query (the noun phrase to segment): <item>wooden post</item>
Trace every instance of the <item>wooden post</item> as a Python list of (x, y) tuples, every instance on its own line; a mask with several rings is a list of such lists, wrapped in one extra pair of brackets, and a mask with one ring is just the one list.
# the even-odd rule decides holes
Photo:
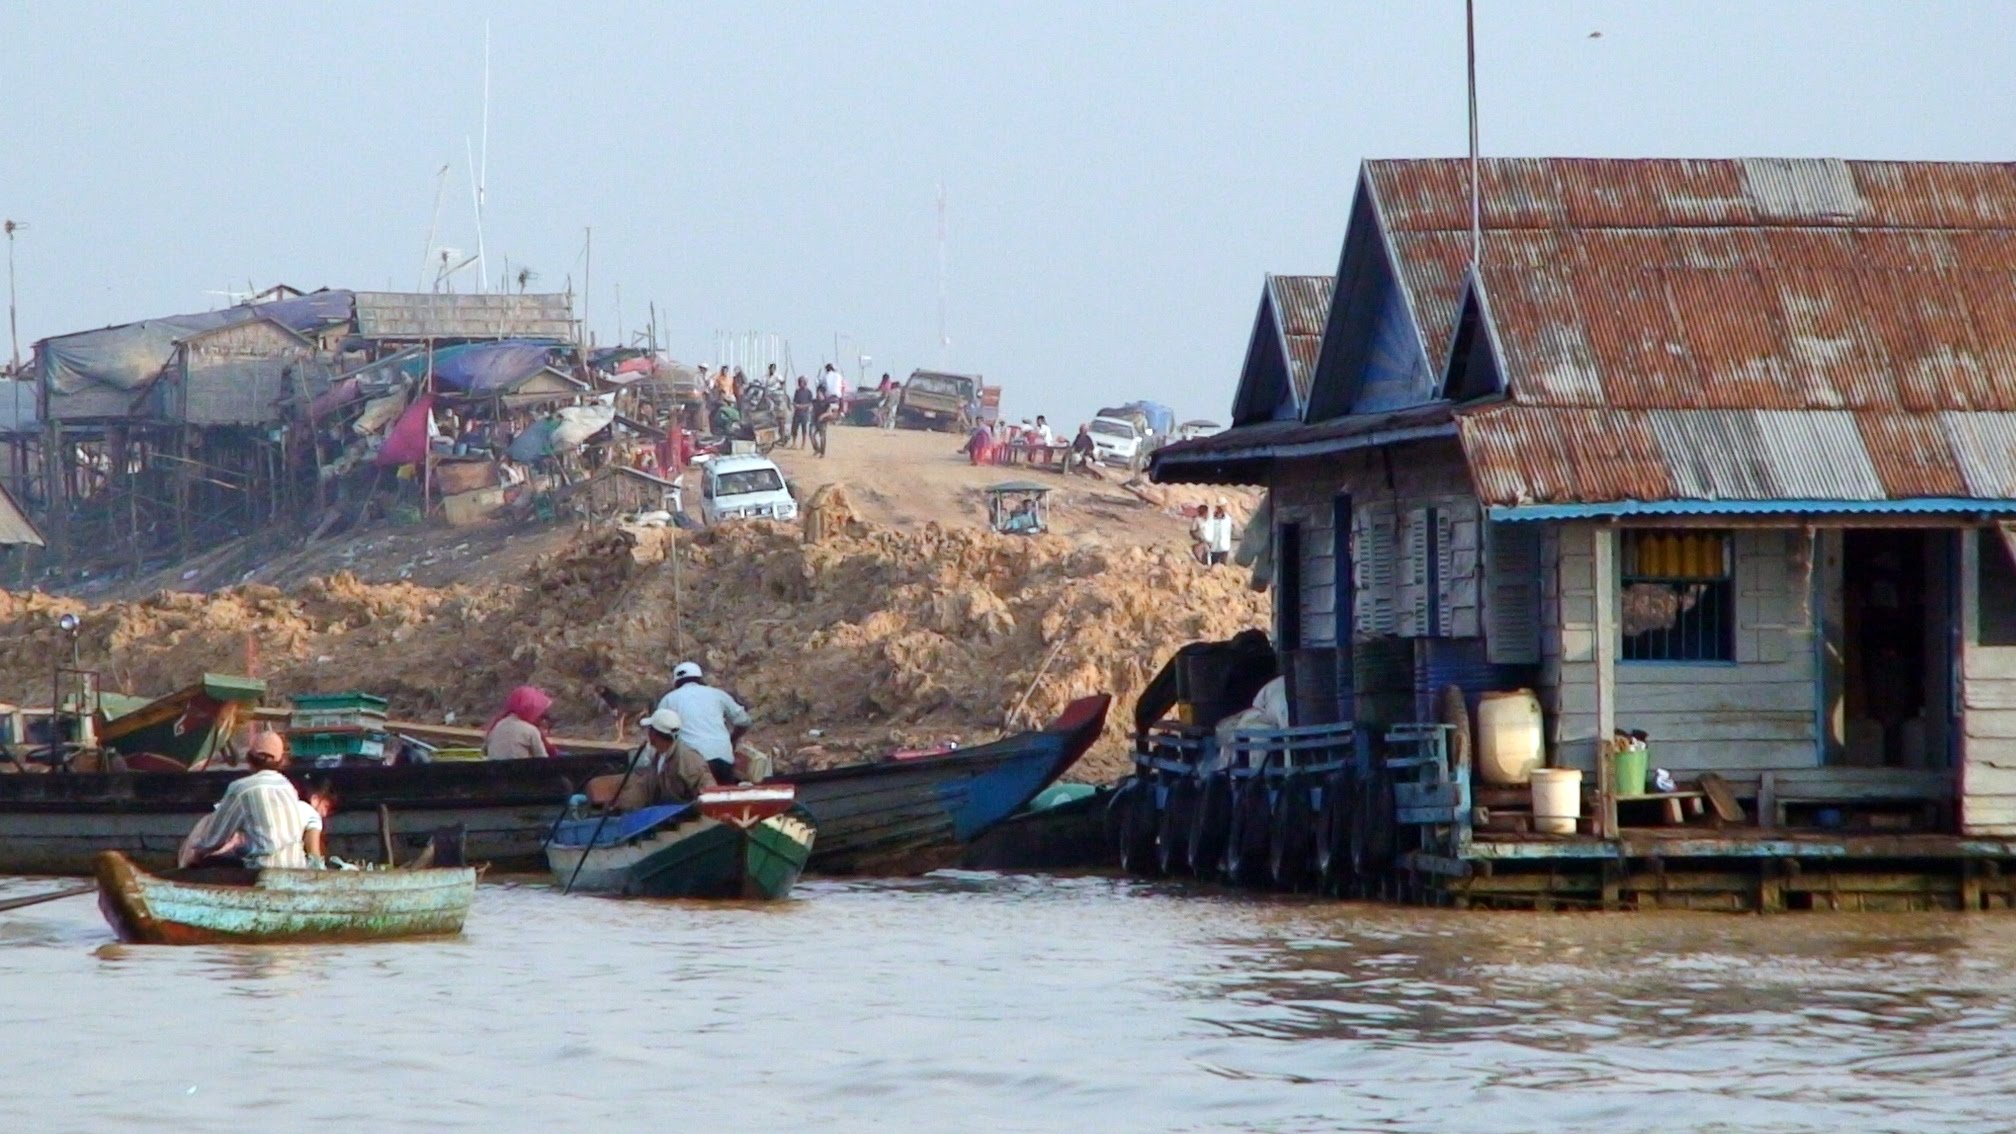
[(1609, 761), (1604, 758), (1605, 745), (1615, 733), (1615, 664), (1620, 632), (1618, 621), (1619, 579), (1617, 568), (1617, 529), (1608, 525), (1597, 527), (1593, 532), (1595, 693), (1597, 714), (1596, 727), (1599, 793), (1598, 835), (1605, 838), (1617, 838), (1618, 828), (1614, 790), (1611, 785)]

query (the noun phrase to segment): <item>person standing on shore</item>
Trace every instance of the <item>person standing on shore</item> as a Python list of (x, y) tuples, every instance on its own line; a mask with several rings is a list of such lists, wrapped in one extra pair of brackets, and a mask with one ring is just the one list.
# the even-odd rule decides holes
[(1199, 558), (1207, 567), (1225, 564), (1229, 561), (1235, 537), (1234, 523), (1227, 510), (1228, 500), (1221, 496), (1207, 513), (1199, 515), (1192, 528), (1193, 538), (1197, 541)]
[(830, 362), (825, 365), (824, 371), (821, 375), (821, 384), (830, 392), (844, 403), (847, 391), (847, 386), (843, 375), (838, 370), (835, 364)]
[(822, 381), (818, 392), (813, 403), (811, 429), (812, 446), (817, 457), (824, 458), (827, 452), (830, 422), (839, 415), (839, 400)]
[(811, 430), (811, 420), (815, 398), (806, 377), (801, 375), (797, 380), (797, 385), (792, 397), (791, 429), (788, 444), (795, 449), (801, 447), (809, 441)]

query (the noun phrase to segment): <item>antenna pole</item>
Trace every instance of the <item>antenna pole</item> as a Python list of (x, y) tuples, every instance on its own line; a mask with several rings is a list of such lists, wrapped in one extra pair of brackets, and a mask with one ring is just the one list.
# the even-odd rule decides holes
[[(476, 172), (475, 201), (478, 242), (478, 281), (487, 281), (487, 262), (484, 255), (483, 216), (487, 192), (487, 148), (490, 101), (490, 21), (486, 18), (484, 28), (483, 98), (482, 106), (480, 163)], [(486, 290), (487, 283), (479, 282), (479, 293)]]
[(946, 196), (944, 184), (941, 180), (937, 186), (937, 201), (936, 205), (937, 221), (938, 283), (938, 331), (941, 370), (950, 370), (949, 349), (950, 343), (946, 328), (947, 253)]
[(1474, 12), (1475, 0), (1465, 0), (1469, 165), (1471, 220), (1471, 266), (1474, 273), (1481, 262), (1482, 242), (1481, 197), (1477, 84), (1476, 75), (1476, 45)]
[[(8, 306), (11, 358), (11, 370), (17, 378), (20, 367), (18, 336), (15, 261), (14, 253), (16, 232), (23, 226), (10, 218), (0, 223), (7, 240), (8, 293)], [(17, 417), (15, 425), (18, 429), (18, 409), (19, 391), (16, 387)]]
[(465, 134), (465, 155), (468, 165), (476, 223), (476, 229), (478, 248), (475, 259), (478, 267), (478, 285), (476, 290), (480, 295), (484, 290), (484, 276), (486, 269), (484, 262), (484, 244), (481, 197), (474, 153), (470, 140)]

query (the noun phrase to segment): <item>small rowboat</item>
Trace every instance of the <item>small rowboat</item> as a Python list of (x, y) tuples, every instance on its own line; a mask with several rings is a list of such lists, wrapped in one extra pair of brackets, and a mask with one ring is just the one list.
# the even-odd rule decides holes
[(548, 865), (563, 887), (597, 893), (658, 897), (750, 899), (782, 899), (791, 891), (810, 856), (816, 830), (809, 814), (796, 805), (796, 789), (787, 785), (704, 788), (697, 803), (661, 805), (626, 814), (561, 822), (547, 847)]
[(184, 871), (172, 879), (138, 869), (120, 852), (106, 851), (95, 862), (101, 911), (123, 941), (150, 944), (260, 944), (356, 941), (460, 933), (474, 895), (478, 871), (465, 866), (370, 871), (293, 869)]

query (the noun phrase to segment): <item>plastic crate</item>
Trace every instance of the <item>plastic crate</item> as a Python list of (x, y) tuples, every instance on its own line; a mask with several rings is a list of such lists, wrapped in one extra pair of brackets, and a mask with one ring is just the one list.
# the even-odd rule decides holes
[(289, 717), (290, 730), (302, 732), (361, 729), (383, 730), (388, 722), (384, 713), (367, 710), (316, 710), (304, 712), (297, 710)]
[(360, 729), (340, 732), (289, 732), (289, 743), (292, 756), (301, 759), (353, 756), (374, 759), (384, 759), (389, 746), (390, 734), (380, 730)]
[(389, 701), (385, 698), (362, 692), (328, 694), (303, 694), (292, 698), (292, 708), (295, 713), (330, 711), (364, 711), (384, 715), (389, 707)]

